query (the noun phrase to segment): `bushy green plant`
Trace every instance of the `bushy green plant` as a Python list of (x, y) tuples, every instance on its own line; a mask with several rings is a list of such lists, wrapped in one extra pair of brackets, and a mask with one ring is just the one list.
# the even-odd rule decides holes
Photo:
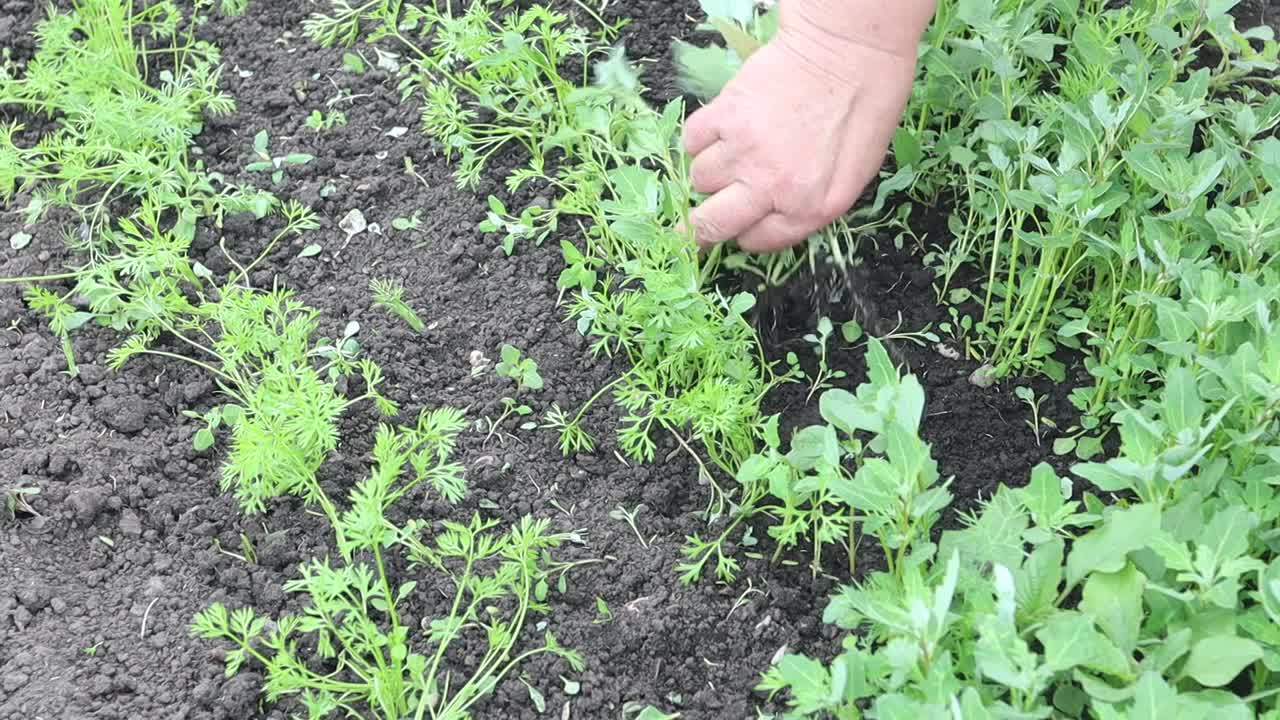
[[(1274, 128), (1280, 121), (1280, 98), (1271, 93), (1280, 48), (1268, 27), (1239, 31), (1231, 14), (1234, 1), (1148, 0), (1115, 6), (1089, 0), (967, 0), (942, 3), (921, 45), (920, 78), (893, 147), (894, 168), (880, 183), (878, 198), (901, 191), (924, 206), (956, 205), (947, 225), (953, 240), (930, 249), (925, 259), (936, 269), (938, 298), (969, 298), (968, 289), (953, 287), (957, 271), (975, 263), (983, 270), (982, 314), (965, 346), (992, 366), (993, 376), (1033, 371), (1064, 380), (1059, 349), (1085, 350), (1094, 384), (1076, 391), (1072, 399), (1085, 416), (1068, 445), (1083, 459), (1098, 453), (1099, 419), (1143, 398), (1158, 372), (1135, 356), (1156, 330), (1155, 307), (1180, 289), (1166, 267), (1183, 259), (1209, 259), (1252, 269), (1271, 263), (1280, 229), (1272, 184), (1278, 173)], [(707, 98), (715, 95), (755, 45), (769, 39), (777, 26), (772, 12), (760, 13), (746, 1), (704, 4), (712, 27), (727, 39), (725, 47), (677, 44), (676, 59), (687, 87)]]
[[(777, 542), (774, 558), (805, 541), (811, 545), (814, 572), (822, 570), (822, 554), (826, 545), (841, 544), (848, 554), (850, 575), (856, 574), (855, 559), (860, 549), (859, 534), (876, 537), (891, 573), (912, 561), (911, 554), (921, 552), (922, 538), (928, 538), (942, 508), (951, 501), (946, 482), (941, 482), (928, 445), (918, 437), (924, 406), (924, 390), (913, 375), (900, 376), (880, 341), (868, 340), (868, 380), (851, 392), (838, 388), (825, 391), (819, 401), (822, 423), (797, 429), (785, 451), (778, 432), (779, 416), (766, 420), (762, 451), (748, 458), (739, 469), (735, 480), (742, 486), (743, 510), (738, 517), (767, 516), (773, 521), (766, 533)], [(685, 550), (684, 579), (689, 582), (702, 574), (704, 566), (715, 557), (717, 576), (727, 581), (735, 576), (736, 561), (717, 552), (718, 544), (693, 537)], [(722, 538), (734, 529), (732, 525), (722, 533)]]
[[(264, 292), (250, 287), (251, 274), (285, 239), (317, 227), (313, 214), (296, 202), (281, 202), (270, 194), (229, 185), (191, 161), (188, 150), (207, 113), (228, 113), (235, 104), (218, 90), (218, 49), (192, 37), (193, 27), (173, 3), (159, 2), (142, 7), (116, 0), (80, 0), (68, 10), (51, 9), (35, 33), (39, 46), (22, 77), (6, 66), (0, 76), (0, 102), (50, 117), (49, 130), (29, 149), (14, 145), (18, 127), (11, 124), (0, 138), (0, 199), (9, 200), (19, 190), (32, 196), (25, 220), (35, 223), (49, 207), (68, 207), (82, 224), (70, 235), (79, 263), (65, 272), (4, 281), (30, 283), (25, 295), (31, 308), (49, 318), (51, 329), (61, 338), (70, 371), (76, 370), (69, 333), (91, 321), (127, 335), (107, 357), (113, 369), (142, 354), (189, 362), (212, 375), (227, 402), (203, 414), (205, 427), (196, 433), (195, 446), (202, 451), (214, 444), (216, 430), (229, 427), (232, 440), (222, 478), (246, 509), (261, 511), (271, 499), (289, 493), (316, 501), (316, 471), (337, 442), (337, 418), (352, 403), (369, 398), (387, 415), (397, 407), (379, 393), (381, 370), (372, 361), (358, 357), (358, 344), (351, 336), (335, 343), (316, 337), (319, 314), (279, 288)], [(242, 262), (220, 246), (233, 269), (220, 279), (188, 254), (201, 224), (218, 222), (227, 213), (273, 215), (283, 223), (250, 261)], [(360, 375), (366, 391), (353, 399), (341, 396), (334, 386), (340, 375)], [(70, 289), (60, 293), (49, 286), (69, 281)], [(155, 69), (162, 54), (169, 67)]]
[[(380, 427), (373, 452), (373, 472), (351, 491), (346, 508), (334, 516), (335, 544), (341, 559), (314, 559), (300, 566), (299, 577), (286, 584), (285, 590), (307, 596), (308, 605), (298, 613), (270, 620), (248, 608), (232, 610), (214, 603), (194, 619), (193, 635), (227, 642), (226, 673), (230, 677), (249, 665), (260, 665), (266, 676), (265, 691), (269, 702), (294, 697), (306, 710), (308, 718), (349, 717), (467, 719), (473, 708), (519, 665), (537, 654), (556, 654), (578, 671), (583, 667), (580, 655), (561, 646), (549, 630), (534, 648), (518, 649), (531, 614), (545, 612), (549, 574), (560, 567), (549, 554), (569, 537), (549, 532), (548, 521), (525, 518), (508, 532), (497, 531), (497, 522), (475, 516), (465, 523), (446, 521), (438, 532), (419, 519), (398, 524), (387, 517), (387, 510), (425, 481), (448, 501), (456, 502), (463, 492), (462, 467), (449, 461), (458, 433), (467, 425), (460, 411), (445, 409), (422, 413), (415, 428)], [(401, 612), (423, 581), (396, 582), (388, 568), (393, 553), (416, 573), (429, 573), (454, 587), (446, 612), (411, 624)], [(479, 637), (484, 649), (477, 662), (464, 670), (453, 666), (448, 649), (465, 636)]]
[(916, 539), (915, 562), (898, 565), (842, 589), (832, 598), (824, 619), (850, 632), (840, 655), (828, 664), (793, 654), (766, 672), (761, 689), (786, 695), (787, 718), (932, 716), (995, 717), (1277, 717), (1280, 694), (1280, 562), (1276, 528), (1280, 513), (1276, 479), (1280, 471), (1280, 341), (1271, 320), (1280, 309), (1273, 269), (1263, 271), (1261, 285), (1248, 274), (1223, 270), (1209, 263), (1183, 261), (1179, 269), (1183, 298), (1159, 303), (1163, 338), (1149, 343), (1148, 358), (1161, 374), (1161, 390), (1114, 417), (1122, 445), (1116, 458), (1078, 464), (1071, 471), (1116, 500), (1109, 506), (1089, 492), (1074, 501), (1073, 483), (1042, 463), (1023, 489), (1000, 488), (960, 530), (945, 532), (935, 549), (924, 537)]
[[(369, 5), (357, 10), (339, 2), (307, 21), (307, 34), (323, 45), (392, 39), (413, 57), (402, 87), (406, 94), (422, 92), (424, 129), (460, 159), (459, 182), (468, 185), (498, 148), (518, 143), (528, 152), (528, 163), (507, 177), (512, 190), (529, 183), (546, 183), (560, 193), (549, 206), (516, 212), (491, 199), (486, 229), (503, 231), (508, 249), (518, 240), (540, 241), (569, 217), (587, 229), (584, 247), (561, 243), (568, 266), (557, 281), (570, 315), (597, 355), (625, 357), (631, 367), (574, 414), (553, 407), (546, 422), (560, 430), (565, 453), (587, 450), (596, 442), (582, 429), (584, 415), (606, 394), (625, 411), (618, 437), (624, 454), (639, 461), (653, 460), (658, 433), (667, 434), (692, 453), (713, 490), (708, 513), (716, 517), (732, 511), (737, 503), (723, 492), (716, 477), (730, 477), (757, 446), (764, 425), (759, 405), (767, 390), (793, 375), (775, 375), (744, 315), (755, 302), (748, 292), (725, 298), (714, 283), (725, 263), (721, 251), (702, 259), (681, 226), (691, 203), (686, 161), (677, 144), (684, 106), (677, 100), (658, 110), (642, 101), (643, 88), (634, 65), (559, 14), (539, 6), (498, 13), (491, 4), (476, 2), (459, 9)], [(561, 65), (571, 59), (583, 67), (583, 82), (574, 84), (560, 74)], [(554, 152), (566, 159), (550, 171), (546, 158)]]

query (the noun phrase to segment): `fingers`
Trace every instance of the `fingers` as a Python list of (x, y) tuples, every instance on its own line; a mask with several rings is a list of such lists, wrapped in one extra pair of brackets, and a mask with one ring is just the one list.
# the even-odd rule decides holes
[(722, 190), (734, 182), (733, 157), (727, 143), (721, 140), (713, 143), (695, 156), (690, 168), (690, 179), (694, 190), (699, 193), (712, 194)]
[(715, 119), (716, 104), (714, 102), (693, 113), (686, 119), (684, 130), (684, 143), (686, 152), (692, 156), (697, 156), (719, 139), (719, 129)]
[(689, 218), (698, 244), (702, 246), (717, 244), (734, 238), (766, 217), (772, 209), (769, 205), (759, 201), (748, 186), (739, 182), (735, 182), (712, 196), (690, 212)]
[(736, 239), (738, 247), (747, 252), (760, 253), (773, 253), (793, 246), (805, 240), (819, 228), (806, 228), (787, 216), (777, 212), (772, 212), (755, 224), (738, 235)]

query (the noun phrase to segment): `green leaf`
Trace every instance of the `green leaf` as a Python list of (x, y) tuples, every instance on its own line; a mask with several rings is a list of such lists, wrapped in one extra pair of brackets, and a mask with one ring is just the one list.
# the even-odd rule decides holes
[(1280, 556), (1272, 561), (1268, 567), (1258, 572), (1258, 583), (1264, 609), (1274, 623), (1280, 624)]
[(788, 685), (794, 700), (801, 707), (822, 708), (827, 700), (830, 678), (827, 670), (822, 663), (804, 656), (787, 654), (777, 664), (775, 668)]
[(303, 248), (298, 254), (298, 258), (305, 258), (312, 257), (319, 254), (322, 250), (322, 247), (318, 244), (312, 243)]
[(1205, 687), (1221, 687), (1227, 685), (1242, 671), (1263, 656), (1263, 649), (1253, 640), (1230, 635), (1217, 635), (1200, 640), (1193, 645), (1182, 673), (1189, 676)]
[(1128, 720), (1169, 720), (1178, 716), (1177, 692), (1167, 684), (1158, 673), (1149, 671), (1144, 673), (1135, 687), (1134, 702), (1127, 715)]
[(1127, 669), (1126, 659), (1109, 640), (1095, 629), (1093, 618), (1077, 612), (1063, 611), (1052, 616), (1035, 635), (1043, 647), (1044, 661), (1047, 668), (1056, 672), (1064, 671), (1079, 667), (1084, 667), (1119, 676)]
[(799, 470), (808, 471), (823, 464), (829, 467), (838, 465), (840, 456), (839, 441), (833, 428), (828, 425), (814, 425), (802, 429), (793, 437), (791, 450), (787, 457), (788, 461)]
[(1161, 514), (1157, 505), (1141, 504), (1133, 507), (1116, 510), (1107, 515), (1102, 526), (1090, 532), (1076, 541), (1069, 556), (1067, 566), (1067, 581), (1072, 587), (1092, 571), (1118, 572), (1124, 567), (1129, 553), (1146, 547), (1149, 540), (1160, 528)]
[(863, 335), (863, 330), (860, 324), (854, 320), (845, 321), (841, 326), (841, 333), (845, 342), (852, 344), (857, 342)]
[(215, 438), (212, 432), (207, 428), (202, 428), (196, 432), (193, 442), (194, 448), (197, 452), (202, 452), (213, 446), (215, 442)]
[(546, 703), (545, 698), (542, 693), (531, 684), (526, 683), (529, 696), (536, 710), (539, 714), (546, 712)]
[(699, 0), (699, 5), (703, 13), (709, 18), (717, 18), (731, 20), (745, 26), (752, 21), (756, 13), (754, 0)]
[(1176, 433), (1185, 429), (1200, 429), (1205, 407), (1199, 395), (1195, 374), (1189, 369), (1184, 367), (1175, 367), (1167, 371), (1163, 393), (1164, 399), (1163, 418), (1170, 431)]
[(1027, 486), (1017, 491), (1018, 497), (1036, 519), (1041, 526), (1048, 526), (1063, 508), (1066, 502), (1062, 490), (1062, 481), (1051, 466), (1046, 463), (1041, 463), (1032, 469), (1031, 478)]
[(1143, 618), (1143, 593), (1147, 579), (1130, 562), (1120, 572), (1110, 573), (1096, 572), (1090, 575), (1084, 585), (1080, 609), (1094, 617), (1098, 625), (1111, 641), (1122, 651), (1131, 654), (1137, 646), (1140, 626)]
[(892, 145), (894, 160), (898, 166), (918, 166), (924, 158), (923, 148), (919, 137), (908, 128), (900, 127), (894, 134)]
[(351, 73), (358, 75), (364, 74), (366, 67), (364, 60), (357, 54), (350, 52), (345, 52), (342, 57), (342, 63), (344, 68)]

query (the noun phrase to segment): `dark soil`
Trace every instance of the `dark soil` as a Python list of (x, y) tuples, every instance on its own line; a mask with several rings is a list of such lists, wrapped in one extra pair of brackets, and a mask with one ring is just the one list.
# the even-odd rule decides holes
[[(119, 338), (98, 329), (79, 333), (74, 346), (82, 374), (73, 379), (47, 326), (26, 309), (15, 286), (0, 286), (0, 489), (38, 488), (30, 503), (38, 515), (0, 516), (0, 718), (213, 719), (283, 718), (287, 711), (260, 702), (261, 677), (252, 670), (224, 679), (219, 646), (188, 637), (192, 615), (214, 601), (275, 614), (299, 607), (280, 590), (302, 560), (331, 552), (329, 528), (295, 501), (280, 501), (265, 516), (246, 516), (218, 486), (218, 454), (191, 449), (196, 425), (180, 413), (219, 402), (207, 377), (176, 363), (141, 359), (114, 373), (105, 368), (105, 353)], [(503, 191), (496, 172), (475, 193), (457, 190), (449, 166), (418, 131), (415, 106), (396, 103), (395, 81), (378, 69), (361, 76), (340, 71), (342, 51), (318, 49), (300, 35), (305, 4), (254, 0), (246, 17), (213, 21), (203, 32), (224, 50), (227, 88), (241, 104), (238, 113), (213, 120), (200, 140), (205, 163), (233, 179), (264, 181), (244, 172), (256, 131), (269, 130), (273, 149), (313, 153), (317, 161), (291, 170), (278, 192), (315, 207), (325, 226), (275, 253), (253, 279), (262, 286), (277, 280), (323, 311), (330, 334), (356, 319), (365, 351), (384, 367), (390, 392), (410, 418), (422, 407), (457, 406), (474, 418), (496, 417), (511, 386), (491, 373), (472, 378), (468, 354), (477, 350), (492, 358), (509, 341), (537, 360), (548, 388), (525, 399), (538, 410), (577, 407), (620, 370), (593, 358), (555, 301), (558, 241), (508, 257), (474, 229), (485, 213), (484, 196)], [(820, 622), (827, 595), (842, 578), (812, 577), (803, 556), (778, 567), (747, 558), (739, 584), (679, 586), (674, 570), (685, 535), (704, 530), (693, 516), (707, 501), (689, 459), (665, 439), (652, 466), (625, 465), (614, 454), (612, 418), (600, 412), (589, 428), (600, 442), (597, 452), (564, 459), (553, 432), (506, 429), (486, 444), (483, 430), (466, 433), (460, 451), (472, 492), (460, 508), (425, 502), (412, 511), (430, 522), (484, 512), (511, 522), (526, 514), (552, 518), (557, 530), (581, 530), (586, 544), (566, 550), (565, 558), (605, 560), (572, 572), (565, 595), (552, 594), (549, 625), (563, 643), (584, 653), (588, 670), (576, 676), (557, 662), (535, 661), (523, 669), (547, 698), (549, 716), (617, 719), (626, 702), (654, 703), (694, 720), (755, 717), (757, 675), (781, 647), (827, 657), (838, 648), (837, 632)], [(1003, 482), (1017, 484), (1048, 454), (1025, 424), (1030, 412), (1005, 386), (982, 391), (966, 381), (975, 364), (945, 359), (931, 348), (901, 347), (930, 393), (925, 434), (964, 509)], [(885, 244), (866, 255), (871, 294), (885, 318), (901, 312), (906, 330), (939, 320), (928, 275), (915, 256)], [(624, 37), (632, 57), (665, 58), (670, 35), (684, 30), (695, 3), (633, 0), (610, 4), (609, 13), (636, 19)], [(344, 422), (342, 445), (322, 472), (327, 489), (339, 496), (363, 476), (377, 418), (370, 407), (357, 407)], [(0, 215), (0, 277), (46, 272), (65, 256), (57, 226), (35, 227), (32, 245), (15, 252), (4, 241), (20, 227), (13, 214)], [(236, 219), (200, 237), (200, 261), (218, 273), (229, 268), (216, 243), (251, 257), (275, 228)], [(397, 278), (430, 327), (420, 336), (372, 305), (367, 283), (374, 278)], [(476, 718), (538, 718), (523, 684), (513, 677), (477, 709)], [(42, 6), (24, 0), (0, 1), (0, 38), (29, 54), (28, 31)], [(330, 103), (348, 114), (350, 125), (318, 134), (302, 125), (307, 114)], [(812, 414), (795, 386), (772, 398), (771, 407), (797, 423)], [(383, 229), (347, 239), (337, 223), (352, 208)], [(1041, 385), (1047, 415), (1069, 425), (1065, 389)], [(783, 337), (806, 333), (814, 320), (805, 305), (784, 312)], [(645, 74), (656, 99), (673, 96), (662, 62)], [(861, 352), (837, 351), (834, 360), (856, 383), (862, 376)], [(644, 504), (637, 523), (650, 548), (609, 512)], [(419, 212), (424, 223), (417, 231), (393, 231), (391, 220)], [(435, 598), (440, 579), (418, 576), (420, 597)], [(598, 596), (614, 611), (611, 623), (596, 624)], [(580, 695), (567, 697), (558, 674), (581, 681)], [(256, 563), (238, 559), (242, 535), (254, 546)], [(309, 242), (324, 246), (316, 257), (296, 258)], [(419, 618), (434, 609), (422, 603), (408, 610)], [(422, 178), (403, 172), (408, 157)]]

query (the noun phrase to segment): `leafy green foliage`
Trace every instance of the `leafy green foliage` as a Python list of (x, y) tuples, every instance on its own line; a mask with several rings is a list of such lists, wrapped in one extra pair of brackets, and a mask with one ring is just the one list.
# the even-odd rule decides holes
[[(0, 105), (13, 105), (56, 121), (33, 147), (19, 147), (14, 140), (21, 127), (13, 122), (0, 130), (0, 200), (10, 200), (18, 190), (32, 196), (24, 217), (29, 224), (38, 220), (50, 207), (67, 206), (82, 214), (87, 227), (76, 233), (76, 244), (92, 252), (101, 248), (98, 233), (105, 223), (108, 204), (122, 195), (172, 208), (178, 213), (214, 214), (255, 205), (253, 191), (231, 187), (216, 188), (220, 179), (192, 167), (188, 160), (189, 141), (202, 129), (204, 114), (225, 114), (234, 110), (234, 102), (217, 89), (219, 52), (207, 42), (179, 36), (180, 12), (172, 2), (151, 3), (144, 10), (113, 0), (80, 0), (70, 12), (52, 10), (34, 32), (40, 44), (21, 78), (11, 66), (0, 67)], [(148, 53), (169, 55), (172, 68), (149, 77), (145, 56), (133, 38), (143, 32), (153, 38)]]
[[(852, 393), (842, 389), (831, 389), (822, 394), (819, 406), (824, 423), (798, 429), (784, 452), (778, 433), (778, 416), (767, 419), (764, 450), (744, 461), (735, 479), (742, 486), (743, 508), (740, 517), (763, 515), (773, 520), (767, 532), (777, 543), (774, 557), (806, 540), (811, 544), (814, 573), (822, 570), (822, 551), (826, 545), (841, 544), (848, 554), (850, 574), (854, 574), (859, 532), (877, 538), (892, 573), (907, 564), (927, 561), (933, 548), (920, 538), (928, 538), (942, 508), (951, 501), (945, 483), (938, 484), (938, 472), (927, 445), (919, 439), (919, 424), (923, 415), (924, 391), (914, 376), (900, 377), (882, 344), (873, 337), (868, 344), (869, 379)], [(695, 579), (714, 556), (718, 577), (731, 580), (737, 567), (704, 543), (692, 540), (681, 568), (686, 582)]]
[[(404, 94), (421, 93), (424, 129), (459, 161), (458, 182), (469, 187), (494, 152), (514, 145), (526, 150), (528, 162), (507, 177), (508, 190), (539, 182), (559, 190), (556, 199), (517, 210), (492, 197), (482, 230), (503, 233), (508, 252), (521, 240), (539, 242), (570, 217), (587, 230), (584, 247), (561, 243), (567, 266), (557, 283), (566, 307), (595, 354), (625, 358), (631, 367), (574, 414), (553, 407), (546, 424), (559, 429), (564, 452), (579, 452), (596, 444), (581, 425), (586, 413), (606, 394), (624, 411), (617, 437), (626, 456), (646, 463), (655, 457), (658, 433), (668, 434), (694, 455), (713, 491), (708, 515), (721, 517), (736, 506), (720, 487), (715, 474), (728, 479), (756, 449), (764, 425), (759, 405), (768, 388), (794, 378), (794, 371), (775, 376), (745, 315), (755, 301), (748, 292), (726, 298), (714, 285), (726, 263), (720, 250), (703, 259), (680, 227), (692, 200), (685, 159), (679, 151), (679, 131), (684, 109), (680, 100), (656, 110), (645, 103), (638, 73), (622, 52), (605, 49), (613, 31), (606, 27), (597, 41), (561, 14), (539, 6), (497, 12), (490, 3), (469, 3), (465, 8), (369, 5), (358, 9), (337, 1), (307, 21), (307, 34), (324, 45), (394, 40), (413, 58), (401, 86)], [(561, 76), (560, 68), (571, 61), (592, 74), (578, 85)], [(565, 159), (548, 171), (550, 155)]]
[(925, 40), (922, 76), (899, 139), (918, 178), (910, 193), (925, 202), (955, 191), (958, 210), (950, 225), (957, 242), (933, 254), (944, 293), (958, 269), (967, 262), (984, 262), (987, 276), (983, 315), (976, 327), (999, 375), (1024, 368), (1062, 379), (1063, 368), (1051, 355), (1060, 347), (1088, 350), (1095, 387), (1078, 389), (1073, 400), (1088, 415), (1110, 414), (1143, 398), (1158, 372), (1141, 354), (1157, 332), (1155, 308), (1180, 292), (1173, 266), (1205, 260), (1244, 267), (1264, 266), (1275, 249), (1268, 245), (1270, 179), (1276, 175), (1270, 130), (1280, 118), (1280, 100), (1264, 93), (1280, 49), (1267, 28), (1239, 31), (1229, 11), (1235, 3), (1204, 3), (1167, 0), (1106, 9), (1099, 4), (968, 2), (942, 10)]
[[(71, 272), (17, 281), (75, 281), (63, 295), (39, 284), (25, 292), (32, 309), (45, 315), (62, 342), (70, 370), (76, 370), (69, 333), (91, 321), (126, 334), (127, 339), (107, 355), (113, 369), (142, 354), (189, 362), (213, 376), (229, 402), (206, 414), (193, 442), (199, 450), (209, 449), (221, 429), (229, 430), (232, 443), (223, 468), (223, 482), (248, 510), (262, 511), (269, 500), (287, 493), (317, 500), (316, 470), (337, 443), (337, 418), (354, 402), (370, 399), (386, 414), (396, 413), (396, 405), (377, 392), (382, 373), (376, 364), (357, 357), (358, 345), (350, 336), (335, 344), (316, 336), (320, 314), (282, 290), (258, 291), (248, 285), (252, 271), (286, 238), (318, 227), (310, 210), (259, 191), (227, 186), (219, 177), (189, 163), (188, 148), (206, 113), (228, 112), (235, 105), (217, 90), (217, 49), (180, 32), (184, 19), (173, 3), (159, 2), (140, 8), (114, 0), (82, 0), (66, 12), (53, 9), (35, 33), (40, 45), (22, 78), (6, 69), (0, 77), (0, 101), (50, 116), (50, 128), (31, 149), (14, 146), (15, 125), (0, 140), (0, 200), (20, 190), (33, 196), (26, 218), (32, 223), (50, 207), (69, 206), (82, 223), (71, 236), (85, 263)], [(284, 224), (247, 264), (226, 253), (234, 270), (221, 280), (188, 256), (200, 223), (247, 211), (261, 217), (275, 213)], [(339, 395), (334, 384), (341, 375), (360, 375), (366, 391), (353, 399)], [(167, 64), (163, 72), (149, 65), (162, 54)], [(70, 305), (72, 296), (87, 300), (87, 308)], [(140, 38), (145, 31), (153, 40), (144, 52)], [(267, 137), (261, 133), (254, 143), (265, 151)], [(108, 217), (107, 208), (128, 213)]]
[[(278, 184), (283, 181), (285, 169), (289, 167), (309, 164), (315, 157), (306, 153), (289, 153), (282, 155), (272, 155), (269, 150), (270, 137), (266, 130), (261, 130), (255, 136), (253, 142), (253, 148), (255, 155), (258, 159), (244, 167), (247, 172), (270, 172), (273, 184)], [(321, 119), (321, 127), (325, 121)]]
[[(939, 298), (949, 297), (959, 269), (978, 263), (983, 269), (982, 311), (966, 349), (992, 364), (996, 376), (1034, 371), (1062, 381), (1066, 372), (1056, 353), (1063, 348), (1087, 351), (1094, 386), (1077, 390), (1072, 400), (1087, 416), (1073, 436), (1098, 429), (1099, 419), (1143, 398), (1159, 372), (1143, 351), (1162, 328), (1154, 315), (1164, 299), (1176, 300), (1181, 289), (1173, 266), (1210, 260), (1248, 272), (1269, 265), (1280, 233), (1272, 184), (1277, 176), (1277, 143), (1272, 131), (1280, 121), (1280, 99), (1272, 93), (1280, 46), (1266, 27), (1240, 31), (1229, 13), (1236, 3), (1157, 0), (1112, 6), (1099, 2), (969, 0), (941, 5), (921, 47), (921, 77), (893, 146), (896, 169), (881, 180), (876, 203), (893, 191), (927, 206), (956, 205), (948, 226), (954, 241), (925, 255), (937, 273)], [(741, 34), (767, 41), (775, 26), (744, 2), (704, 3), (704, 9), (728, 45), (699, 48), (680, 44), (676, 58), (689, 89), (712, 97), (744, 56), (731, 40)], [(1097, 449), (1092, 438), (1076, 446), (1082, 459)]]
[[(332, 518), (341, 560), (315, 559), (303, 564), (284, 590), (306, 596), (309, 602), (300, 612), (271, 620), (246, 607), (232, 610), (215, 603), (197, 615), (190, 630), (194, 636), (224, 641), (232, 646), (226, 655), (226, 674), (231, 677), (251, 663), (262, 667), (268, 701), (294, 697), (313, 719), (357, 715), (394, 720), (409, 717), (469, 719), (472, 709), (521, 663), (542, 653), (559, 656), (580, 672), (584, 665), (578, 654), (561, 646), (548, 630), (537, 646), (516, 651), (531, 615), (547, 611), (548, 577), (561, 566), (549, 556), (568, 536), (550, 533), (547, 522), (525, 518), (508, 532), (497, 532), (497, 522), (475, 516), (465, 523), (445, 521), (438, 532), (419, 519), (399, 525), (387, 517), (389, 509), (426, 481), (448, 500), (455, 501), (462, 495), (462, 467), (449, 461), (457, 435), (467, 424), (459, 411), (445, 409), (422, 413), (415, 428), (379, 428), (371, 474), (351, 491), (346, 508)], [(388, 569), (391, 554), (400, 557), (417, 576), (430, 572), (454, 587), (447, 613), (410, 625), (401, 613), (419, 586), (420, 580), (399, 581)], [(484, 653), (463, 671), (449, 655), (449, 648), (469, 633), (483, 638)], [(307, 649), (313, 647), (326, 668), (318, 670)]]
[(541, 390), (545, 384), (539, 372), (537, 362), (532, 357), (524, 357), (519, 349), (509, 344), (504, 344), (501, 349), (500, 362), (495, 366), (495, 370), (499, 375), (515, 380), (518, 389)]
[(326, 112), (322, 112), (318, 109), (312, 111), (307, 117), (304, 124), (308, 128), (318, 133), (327, 130), (340, 126), (345, 126), (349, 120), (344, 112), (336, 110)]
[[(786, 692), (790, 718), (939, 713), (958, 706), (965, 717), (1056, 716), (1105, 719), (1123, 717), (1273, 717), (1277, 714), (1280, 589), (1275, 528), (1280, 512), (1274, 479), (1279, 469), (1280, 343), (1269, 319), (1280, 309), (1280, 300), (1268, 292), (1200, 341), (1161, 343), (1162, 388), (1153, 396), (1115, 416), (1122, 447), (1114, 459), (1076, 464), (1071, 471), (1101, 490), (1129, 498), (1109, 507), (1089, 493), (1074, 501), (1071, 483), (1047, 465), (1038, 465), (1024, 489), (1000, 488), (960, 530), (944, 532), (935, 549), (925, 535), (910, 539), (912, 562), (898, 563), (836, 593), (824, 619), (850, 632), (842, 653), (828, 665), (802, 656), (788, 656), (766, 672), (760, 687), (772, 693)], [(1257, 291), (1252, 284), (1222, 284), (1223, 271), (1197, 265), (1185, 292), (1205, 293), (1223, 303)], [(1182, 310), (1221, 306), (1191, 301)]]

